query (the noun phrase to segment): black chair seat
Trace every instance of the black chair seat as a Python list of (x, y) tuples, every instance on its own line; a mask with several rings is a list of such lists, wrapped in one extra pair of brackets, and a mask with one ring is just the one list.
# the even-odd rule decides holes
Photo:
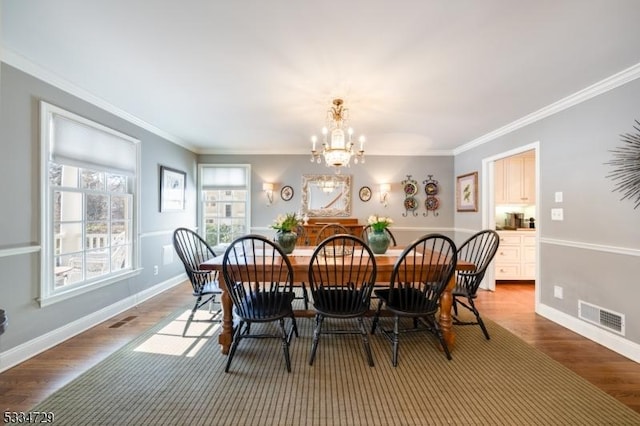
[[(293, 292), (281, 293), (259, 293), (244, 299), (240, 307), (235, 310), (239, 317), (246, 320), (250, 320), (254, 322), (270, 322), (292, 314), (292, 306), (291, 304), (295, 297)], [(241, 312), (251, 313), (249, 317), (244, 317)]]
[(211, 281), (204, 284), (201, 291), (199, 292), (194, 291), (192, 296), (204, 295), (202, 296), (209, 295), (218, 295), (222, 293), (222, 291), (219, 286), (218, 280), (214, 280), (216, 281)]
[(334, 317), (349, 318), (360, 316), (367, 312), (369, 308), (369, 304), (362, 300), (361, 295), (351, 290), (344, 290), (327, 288), (323, 288), (313, 293), (314, 304), (314, 308), (319, 312), (325, 315)]
[(414, 288), (400, 289), (396, 288), (392, 290), (388, 289), (373, 290), (376, 295), (385, 305), (388, 310), (403, 316), (423, 316), (423, 315), (435, 313), (438, 309), (433, 309), (425, 310), (425, 302), (426, 298), (423, 292)]

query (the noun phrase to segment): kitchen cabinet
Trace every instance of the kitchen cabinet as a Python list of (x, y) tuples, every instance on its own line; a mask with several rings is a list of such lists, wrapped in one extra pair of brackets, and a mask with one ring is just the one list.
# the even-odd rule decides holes
[(535, 231), (498, 231), (500, 238), (500, 244), (494, 260), (495, 268), (495, 280), (534, 280), (536, 267), (536, 236)]
[(499, 160), (494, 163), (494, 179), (495, 183), (494, 196), (496, 204), (535, 204), (535, 159), (533, 151)]

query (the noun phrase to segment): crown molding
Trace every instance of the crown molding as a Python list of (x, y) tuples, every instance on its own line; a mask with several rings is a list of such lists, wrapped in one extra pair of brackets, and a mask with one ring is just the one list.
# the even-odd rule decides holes
[(550, 116), (599, 95), (623, 85), (640, 77), (640, 62), (622, 71), (600, 81), (539, 110), (525, 116), (504, 126), (460, 146), (453, 150), (453, 154), (456, 155), (472, 149), (521, 128)]
[(196, 148), (179, 138), (150, 124), (143, 120), (117, 107), (103, 99), (74, 84), (11, 50), (4, 48), (2, 52), (2, 56), (1, 61), (30, 75), (66, 92), (119, 117), (150, 132), (190, 151), (196, 153)]

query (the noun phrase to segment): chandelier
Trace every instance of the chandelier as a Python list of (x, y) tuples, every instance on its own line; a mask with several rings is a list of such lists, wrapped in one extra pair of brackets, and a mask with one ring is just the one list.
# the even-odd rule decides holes
[(364, 154), (364, 148), (365, 136), (359, 136), (359, 148), (356, 152), (352, 138), (354, 130), (350, 127), (346, 128), (347, 138), (345, 141), (345, 129), (348, 119), (348, 109), (344, 108), (342, 99), (333, 99), (333, 105), (327, 112), (327, 125), (321, 129), (323, 137), (321, 151), (317, 151), (316, 146), (318, 139), (315, 134), (311, 138), (312, 145), (311, 156), (311, 162), (321, 163), (321, 158), (323, 157), (327, 167), (336, 167), (336, 173), (340, 173), (341, 167), (349, 167), (351, 158), (354, 157), (354, 164), (365, 163)]

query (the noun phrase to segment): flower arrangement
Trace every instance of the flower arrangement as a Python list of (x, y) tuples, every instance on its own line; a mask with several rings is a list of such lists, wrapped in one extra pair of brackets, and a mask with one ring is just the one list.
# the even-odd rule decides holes
[(381, 231), (393, 224), (393, 220), (389, 217), (385, 217), (376, 215), (371, 215), (368, 219), (368, 223), (374, 231)]
[(295, 230), (297, 226), (302, 223), (302, 219), (298, 217), (297, 213), (287, 213), (283, 215), (282, 214), (278, 215), (274, 222), (271, 226), (271, 228), (275, 229), (279, 232), (291, 232)]

